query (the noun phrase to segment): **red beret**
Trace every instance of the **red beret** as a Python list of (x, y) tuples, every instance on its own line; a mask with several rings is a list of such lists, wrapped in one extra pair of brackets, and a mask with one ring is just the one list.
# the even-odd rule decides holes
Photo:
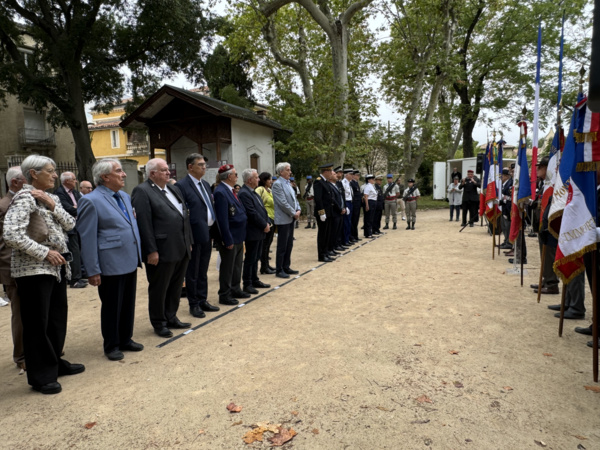
[(474, 173), (474, 171), (472, 170), (468, 170), (467, 173)]
[(234, 168), (235, 167), (231, 164), (224, 164), (226, 165), (222, 165), (218, 170), (219, 175), (220, 174), (228, 171)]

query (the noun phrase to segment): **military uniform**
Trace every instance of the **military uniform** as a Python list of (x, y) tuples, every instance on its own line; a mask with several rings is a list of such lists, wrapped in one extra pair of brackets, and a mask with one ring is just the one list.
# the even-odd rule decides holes
[(398, 185), (393, 182), (393, 175), (389, 173), (387, 177), (388, 183), (384, 189), (384, 201), (385, 221), (385, 225), (383, 229), (389, 229), (390, 214), (392, 219), (393, 225), (393, 229), (397, 229), (397, 218), (398, 198), (400, 193), (400, 189)]
[(312, 228), (316, 228), (315, 209), (314, 194), (312, 176), (306, 176), (307, 184), (305, 189), (304, 198), (306, 203), (307, 213), (307, 226), (304, 228), (311, 228), (312, 223)]
[(376, 208), (373, 219), (373, 234), (381, 234), (381, 221), (383, 213), (384, 205), (384, 193), (381, 185), (377, 182), (384, 178), (379, 174), (376, 178), (376, 182), (374, 186), (377, 192)]
[(364, 234), (365, 238), (369, 238), (373, 237), (373, 219), (376, 208), (377, 200), (377, 191), (373, 183), (368, 182), (375, 179), (373, 175), (366, 175), (366, 181), (367, 181), (363, 187), (364, 191), (364, 195), (366, 198), (365, 206), (364, 225)]
[(313, 184), (315, 208), (315, 219), (318, 227), (317, 238), (318, 260), (324, 262), (330, 262), (335, 259), (334, 255), (329, 253), (328, 246), (328, 239), (333, 220), (332, 212), (333, 210), (333, 198), (330, 184), (323, 176), (324, 171), (328, 173), (331, 171), (333, 164), (324, 164), (318, 168), (321, 170), (322, 176), (318, 177)]
[(406, 229), (408, 230), (410, 229), (414, 230), (414, 227), (416, 219), (417, 200), (420, 195), (418, 188), (414, 184), (414, 179), (410, 179), (407, 183), (413, 183), (413, 186), (405, 189), (403, 194), (403, 198), (406, 202), (407, 218), (408, 225)]
[[(360, 217), (360, 213), (362, 202), (363, 197), (361, 191), (358, 181), (354, 180), (350, 182), (353, 197), (352, 204), (351, 232), (352, 239), (357, 243), (360, 239), (358, 235), (358, 225)], [(354, 176), (359, 175), (360, 171), (354, 169), (353, 174)]]

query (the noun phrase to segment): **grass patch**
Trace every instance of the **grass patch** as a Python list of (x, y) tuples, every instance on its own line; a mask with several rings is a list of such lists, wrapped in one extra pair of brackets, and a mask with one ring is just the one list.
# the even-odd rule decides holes
[(430, 209), (449, 209), (449, 203), (444, 200), (433, 200), (432, 195), (426, 196), (421, 196), (417, 202), (417, 210)]

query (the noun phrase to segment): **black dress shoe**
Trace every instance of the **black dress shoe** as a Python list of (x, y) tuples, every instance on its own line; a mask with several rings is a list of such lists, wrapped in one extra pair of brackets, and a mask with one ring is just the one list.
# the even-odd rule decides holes
[(593, 332), (591, 324), (589, 327), (577, 327), (573, 330), (577, 333), (585, 335), (592, 336)]
[(167, 323), (167, 328), (176, 329), (181, 329), (190, 328), (192, 323), (182, 322), (176, 317)]
[(158, 336), (165, 338), (169, 338), (173, 336), (173, 334), (167, 327), (163, 327), (161, 328), (155, 328), (154, 331)]
[(559, 304), (557, 305), (548, 305), (547, 308), (551, 310), (558, 311), (560, 311), (561, 307), (561, 305)]
[(43, 385), (32, 385), (32, 389), (46, 395), (52, 394), (56, 394), (60, 393), (62, 389), (61, 385), (57, 382), (53, 382)]
[(202, 318), (206, 317), (205, 313), (204, 313), (200, 307), (201, 306), (191, 306), (190, 309), (190, 313), (193, 317)]
[(199, 305), (200, 309), (202, 309), (202, 311), (215, 312), (220, 310), (220, 308), (216, 306), (211, 305), (208, 301), (201, 301)]
[[(555, 295), (559, 294), (559, 290), (558, 285), (555, 285), (551, 287), (542, 287), (541, 289), (541, 293), (544, 294), (550, 294)], [(534, 289), (534, 293), (538, 293), (538, 289)]]
[(319, 262), (334, 262), (334, 259), (329, 258), (328, 256), (324, 256), (324, 257), (318, 259)]
[[(585, 319), (585, 314), (582, 314), (574, 313), (570, 311), (565, 311), (564, 315), (564, 319), (581, 320)], [(556, 312), (554, 316), (557, 318), (560, 318), (560, 312)]]
[(243, 289), (244, 292), (250, 294), (258, 294), (259, 291), (255, 288), (252, 286), (245, 286)]
[[(591, 348), (593, 348), (593, 340), (591, 340), (587, 342), (587, 346)], [(599, 339), (599, 348), (600, 346), (600, 337)]]
[(312, 226), (311, 225), (310, 223), (305, 227), (303, 228), (308, 229), (312, 228)]
[(145, 348), (142, 344), (135, 342), (132, 339), (128, 344), (121, 346), (120, 345), (120, 350), (123, 351), (128, 351), (137, 352), (141, 351)]
[(259, 280), (252, 283), (252, 286), (256, 288), (270, 288), (271, 286), (270, 284), (266, 284)]
[(106, 353), (105, 354), (108, 359), (112, 361), (118, 361), (123, 359), (124, 357), (123, 353), (118, 349), (113, 350), (113, 351)]
[(265, 269), (261, 268), (260, 271), (261, 274), (272, 274), (276, 273), (276, 271), (272, 269), (268, 268)]
[(284, 269), (284, 272), (289, 275), (292, 275), (299, 274), (299, 271), (288, 268), (289, 269)]
[(539, 285), (537, 284), (530, 284), (530, 288), (534, 289), (538, 289)]
[(229, 305), (237, 305), (239, 304), (238, 300), (237, 300), (233, 298), (229, 298), (225, 299), (220, 299), (219, 302), (220, 304)]
[(268, 267), (270, 270), (275, 272), (276, 274), (276, 268), (269, 265)]
[(290, 276), (286, 273), (283, 271), (276, 273), (276, 277), (283, 278), (290, 278)]
[(85, 371), (85, 366), (82, 364), (72, 364), (68, 362), (63, 360), (60, 364), (59, 362), (58, 376), (73, 375), (81, 373)]
[(250, 298), (251, 296), (250, 294), (245, 292), (236, 290), (232, 290), (231, 295), (231, 297), (235, 298), (242, 299)]
[[(508, 261), (511, 264), (513, 264), (515, 260), (514, 258), (509, 258)], [(527, 260), (525, 257), (523, 260), (523, 264), (527, 264)], [(519, 260), (518, 262), (517, 260), (517, 264), (520, 264)]]

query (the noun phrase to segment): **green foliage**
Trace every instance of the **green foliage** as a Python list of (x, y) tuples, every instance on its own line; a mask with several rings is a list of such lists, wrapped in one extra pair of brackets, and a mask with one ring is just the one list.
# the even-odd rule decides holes
[(253, 106), (254, 100), (252, 94), (253, 83), (247, 73), (251, 63), (248, 56), (244, 53), (238, 54), (237, 59), (233, 61), (227, 50), (223, 45), (219, 44), (215, 48), (212, 54), (207, 57), (204, 71), (204, 75), (212, 97), (240, 106), (248, 108)]

